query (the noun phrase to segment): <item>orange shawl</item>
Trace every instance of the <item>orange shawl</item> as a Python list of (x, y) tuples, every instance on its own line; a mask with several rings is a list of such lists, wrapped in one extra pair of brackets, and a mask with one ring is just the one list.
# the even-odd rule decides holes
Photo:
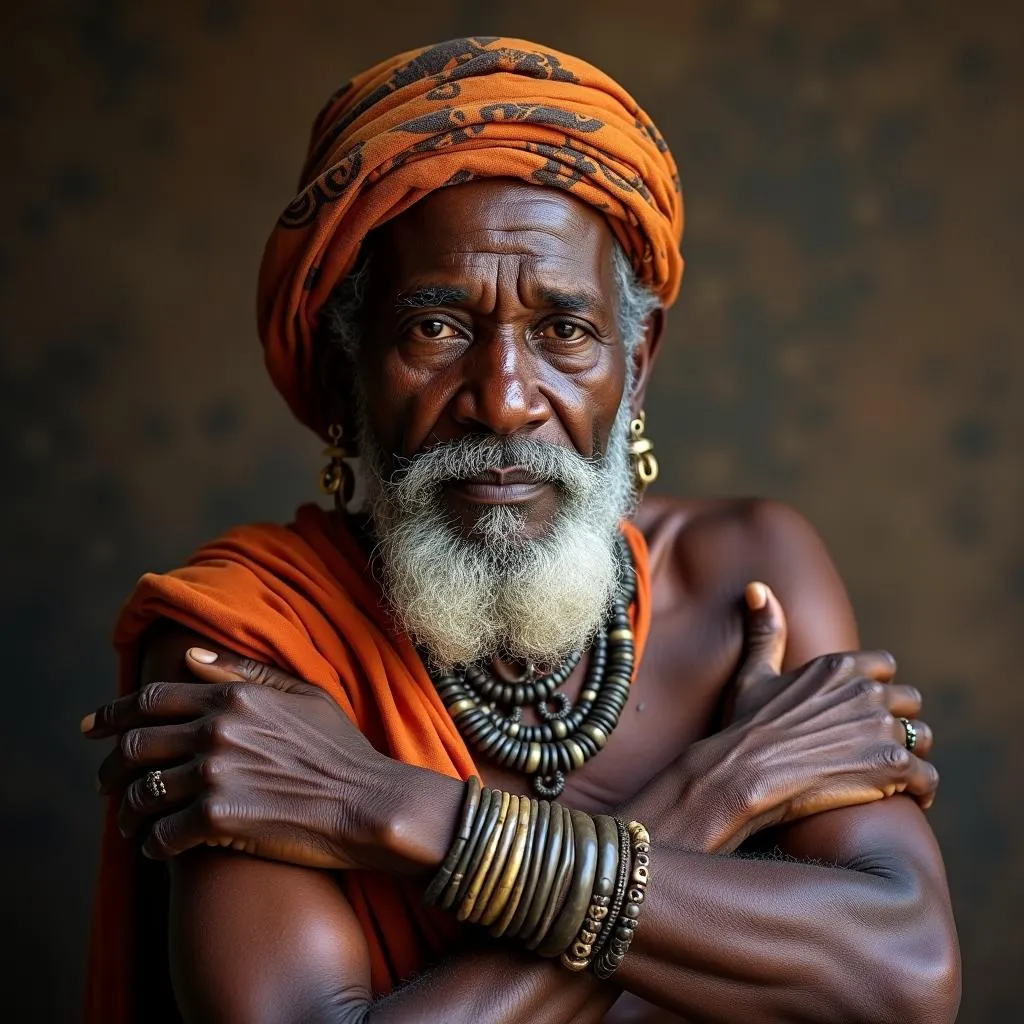
[(507, 177), (566, 191), (602, 212), (642, 280), (669, 306), (675, 299), (684, 267), (679, 248), (683, 227), (683, 207), (676, 165), (654, 123), (622, 85), (583, 60), (525, 40), (480, 36), (452, 40), (395, 56), (362, 73), (333, 95), (316, 119), (298, 193), (281, 216), (267, 243), (259, 275), (258, 320), (269, 375), (298, 418), (324, 436), (327, 422), (314, 369), (314, 338), (319, 310), (339, 281), (351, 270), (367, 234), (439, 188), (480, 178)]
[[(340, 520), (314, 505), (301, 507), (292, 526), (261, 525), (236, 528), (196, 553), (185, 568), (164, 575), (144, 575), (123, 611), (114, 633), (121, 666), (119, 693), (128, 693), (138, 685), (137, 642), (147, 627), (160, 618), (171, 619), (242, 655), (270, 663), (329, 692), (377, 749), (402, 761), (462, 779), (480, 771), (444, 707), (410, 640), (393, 632), (379, 592), (369, 574), (365, 554)], [(459, 927), (449, 915), (421, 906), (419, 889), (407, 880), (372, 872), (352, 871), (338, 876), (360, 922), (370, 950), (373, 994), (382, 995), (444, 949)], [(116, 807), (111, 802), (106, 821), (89, 968), (87, 1019), (95, 1024), (126, 1024), (134, 1019), (130, 992), (134, 968), (134, 848), (116, 832)], [(638, 665), (651, 621), (647, 547), (641, 534), (630, 524), (622, 525), (636, 563), (638, 586), (633, 613)]]

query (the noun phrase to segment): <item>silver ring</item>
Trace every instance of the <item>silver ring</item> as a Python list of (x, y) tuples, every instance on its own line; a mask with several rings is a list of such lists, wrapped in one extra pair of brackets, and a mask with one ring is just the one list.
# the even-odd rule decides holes
[(901, 717), (899, 720), (903, 726), (905, 731), (905, 746), (907, 750), (913, 753), (916, 747), (917, 741), (917, 730), (910, 720)]
[(166, 797), (167, 790), (160, 770), (155, 770), (147, 773), (143, 781), (144, 786), (148, 794), (155, 799), (159, 800)]

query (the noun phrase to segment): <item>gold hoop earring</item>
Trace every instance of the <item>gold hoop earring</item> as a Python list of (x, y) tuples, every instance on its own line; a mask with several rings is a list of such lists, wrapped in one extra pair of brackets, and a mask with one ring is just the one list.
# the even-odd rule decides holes
[(352, 456), (354, 452), (342, 444), (343, 436), (343, 427), (335, 422), (328, 427), (328, 435), (332, 443), (323, 450), (323, 455), (328, 456), (331, 462), (320, 471), (319, 484), (324, 494), (333, 495), (336, 510), (343, 511), (351, 499), (354, 488), (354, 475), (351, 468), (344, 460)]
[(645, 434), (646, 418), (645, 411), (641, 410), (636, 418), (631, 420), (629, 428), (630, 434), (629, 451), (634, 480), (634, 484), (638, 497), (642, 497), (644, 490), (658, 478), (659, 472), (658, 462), (653, 453), (654, 444)]

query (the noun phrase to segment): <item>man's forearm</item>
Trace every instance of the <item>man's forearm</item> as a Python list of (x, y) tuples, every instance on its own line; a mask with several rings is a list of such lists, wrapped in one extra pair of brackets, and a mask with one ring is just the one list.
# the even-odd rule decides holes
[[(949, 1020), (956, 1004), (950, 975), (955, 973), (955, 939), (943, 910), (944, 894), (928, 879), (926, 837), (909, 839), (904, 855), (874, 864), (867, 853), (851, 867), (801, 862), (718, 856), (698, 851), (706, 830), (696, 821), (690, 830), (675, 820), (670, 825), (671, 845), (656, 842), (652, 851), (652, 882), (633, 946), (615, 978), (615, 984), (693, 1020), (735, 1021), (738, 1013), (755, 1020), (876, 1021), (891, 1019)], [(425, 781), (422, 807), (444, 808), (455, 816), (459, 783)], [(525, 985), (524, 998), (538, 985), (544, 1003), (544, 980), (553, 970), (572, 993), (577, 980), (565, 971), (546, 964), (541, 974), (529, 973), (529, 958), (514, 960)], [(440, 860), (443, 851), (435, 840), (421, 839), (420, 856)], [(853, 843), (854, 855), (873, 849), (874, 842)], [(623, 810), (651, 802), (648, 791)], [(902, 809), (917, 819), (919, 812), (909, 804)], [(853, 813), (879, 813), (856, 808)]]
[(932, 896), (907, 871), (902, 877), (887, 877), (852, 869), (788, 861), (686, 854), (652, 848), (652, 880), (635, 940), (613, 981), (632, 992), (695, 1021), (889, 1021), (951, 1021), (957, 1001), (950, 980), (947, 933), (930, 927)]
[(454, 1024), (480, 1024), (493, 1021), (528, 1021), (534, 1024), (598, 1024), (621, 993), (619, 987), (600, 982), (589, 974), (571, 975), (555, 961), (541, 959), (523, 951), (488, 942), (488, 948), (452, 957), (375, 1003), (345, 1003), (333, 1014), (323, 1016), (324, 1024), (415, 1024), (429, 1019)]

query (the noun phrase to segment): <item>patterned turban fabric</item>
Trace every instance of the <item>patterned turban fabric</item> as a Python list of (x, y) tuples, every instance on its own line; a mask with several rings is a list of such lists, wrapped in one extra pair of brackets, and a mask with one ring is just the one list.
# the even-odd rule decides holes
[(260, 270), (258, 301), (259, 330), (271, 379), (300, 421), (324, 435), (327, 423), (315, 377), (314, 342), (318, 313), (338, 282), (353, 268), (366, 234), (439, 188), (488, 177), (507, 177), (565, 190), (602, 212), (640, 277), (668, 306), (677, 295), (684, 265), (679, 249), (683, 225), (683, 206), (675, 162), (651, 120), (622, 86), (586, 62), (521, 39), (481, 36), (454, 40), (392, 57), (355, 78), (332, 97), (316, 119), (298, 194), (280, 217), (267, 244)]

